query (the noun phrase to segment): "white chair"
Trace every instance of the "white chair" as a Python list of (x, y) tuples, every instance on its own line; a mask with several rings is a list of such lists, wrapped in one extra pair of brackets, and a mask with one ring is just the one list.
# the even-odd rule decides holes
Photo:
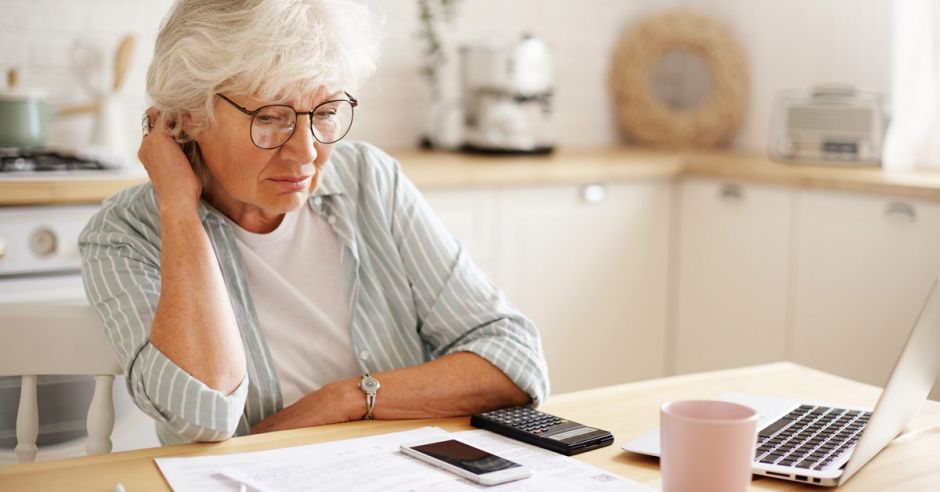
[(88, 455), (108, 453), (112, 450), (111, 436), (114, 426), (114, 403), (112, 397), (112, 388), (115, 375), (124, 374), (121, 367), (114, 355), (96, 313), (86, 304), (15, 303), (11, 304), (0, 304), (0, 376), (22, 376), (22, 383), (16, 423), (17, 444), (15, 451), (18, 463), (31, 462), (36, 459), (38, 430), (37, 375), (90, 375), (95, 377), (95, 388), (87, 416), (87, 438), (84, 449)]

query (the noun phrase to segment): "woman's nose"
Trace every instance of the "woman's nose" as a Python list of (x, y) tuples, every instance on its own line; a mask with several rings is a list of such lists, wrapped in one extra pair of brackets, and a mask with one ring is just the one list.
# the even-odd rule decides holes
[(313, 135), (309, 119), (311, 115), (299, 115), (297, 122), (297, 127), (294, 132), (288, 140), (282, 147), (282, 156), (288, 159), (301, 163), (310, 163), (314, 161), (317, 155), (316, 145), (316, 140)]

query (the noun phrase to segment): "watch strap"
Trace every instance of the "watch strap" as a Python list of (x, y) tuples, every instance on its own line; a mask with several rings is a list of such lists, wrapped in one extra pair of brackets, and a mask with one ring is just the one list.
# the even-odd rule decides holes
[(373, 419), (373, 414), (375, 406), (375, 402), (376, 398), (374, 393), (367, 393), (366, 396), (367, 407), (367, 411), (362, 420), (369, 420)]
[[(377, 391), (381, 387), (377, 380), (371, 376), (368, 372), (364, 374), (359, 386), (361, 390), (365, 393), (366, 399), (367, 410), (365, 414), (362, 418), (364, 420), (372, 420), (375, 407)], [(369, 383), (368, 387), (363, 383), (368, 383)]]

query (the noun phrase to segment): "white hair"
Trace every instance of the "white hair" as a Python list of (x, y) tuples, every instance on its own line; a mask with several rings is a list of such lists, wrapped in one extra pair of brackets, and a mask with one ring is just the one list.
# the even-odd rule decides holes
[[(375, 68), (378, 59), (379, 23), (376, 17), (362, 4), (341, 0), (177, 0), (163, 21), (156, 41), (154, 56), (147, 74), (147, 91), (151, 105), (176, 122), (185, 114), (190, 115), (193, 129), (199, 132), (213, 122), (214, 94), (223, 92), (272, 100), (310, 93), (321, 85), (333, 90), (353, 91)], [(171, 134), (182, 143), (190, 140), (177, 124)], [(187, 149), (191, 161), (198, 156), (198, 147)]]

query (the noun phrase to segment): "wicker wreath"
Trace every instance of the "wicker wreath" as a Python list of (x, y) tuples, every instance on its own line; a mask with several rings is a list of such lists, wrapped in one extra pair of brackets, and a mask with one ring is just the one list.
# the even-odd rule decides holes
[[(748, 76), (743, 52), (729, 31), (719, 23), (705, 16), (685, 10), (675, 10), (649, 17), (624, 35), (615, 49), (609, 81), (617, 109), (617, 115), (622, 129), (630, 139), (649, 146), (676, 148), (707, 148), (728, 144), (743, 119), (748, 99)], [(692, 108), (683, 110), (671, 108), (656, 98), (652, 91), (651, 76), (654, 65), (661, 56), (672, 50), (686, 51), (698, 56), (708, 70), (712, 83), (712, 90), (701, 103)]]

